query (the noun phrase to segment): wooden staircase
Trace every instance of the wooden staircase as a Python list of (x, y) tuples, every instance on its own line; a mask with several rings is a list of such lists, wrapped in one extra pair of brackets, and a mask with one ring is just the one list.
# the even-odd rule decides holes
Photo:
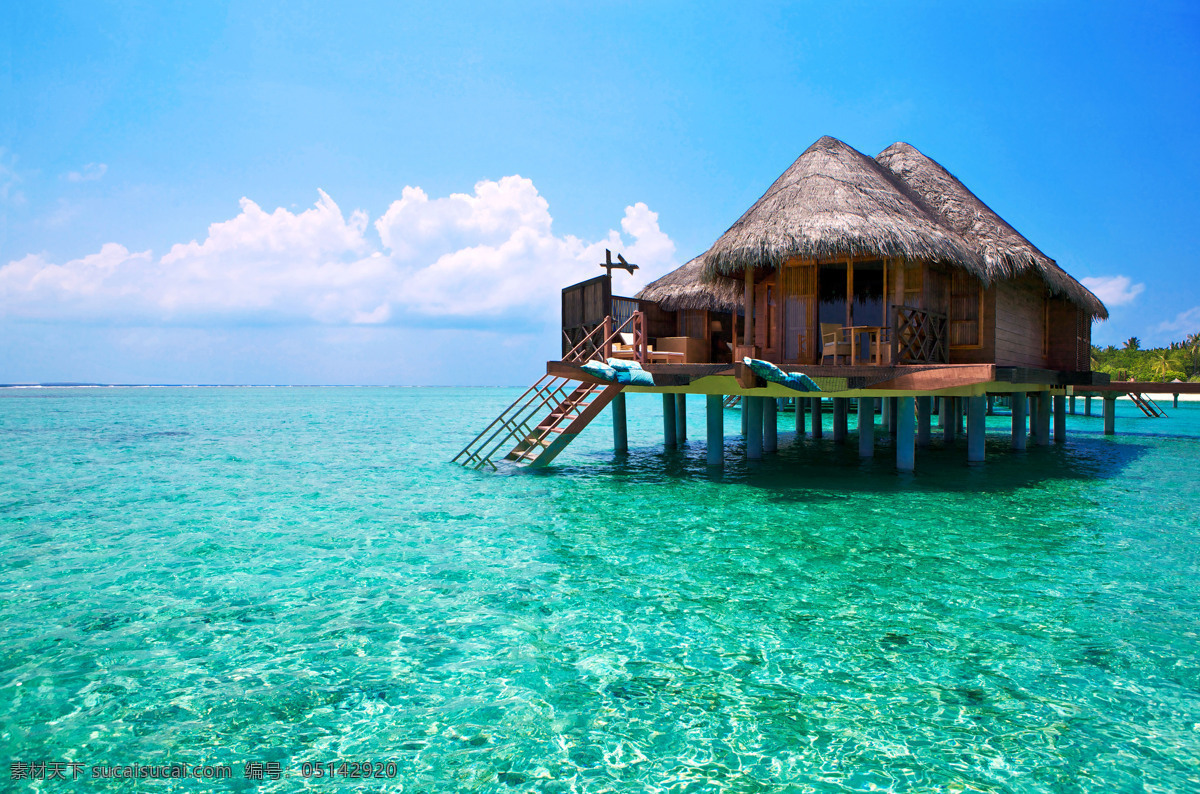
[[(478, 470), (486, 466), (496, 469), (495, 459), (503, 453), (503, 459), (532, 467), (546, 466), (571, 443), (578, 435), (623, 389), (624, 385), (616, 383), (586, 383), (566, 377), (547, 374), (502, 411), (488, 426), (454, 457), (452, 461)], [(564, 362), (581, 364), (592, 359), (603, 360), (612, 354), (614, 340), (623, 332), (633, 334), (637, 361), (645, 362), (647, 349), (644, 316), (639, 310), (614, 330), (611, 316), (586, 336), (562, 358)]]
[(1163, 409), (1151, 398), (1145, 394), (1136, 392), (1129, 392), (1128, 396), (1138, 408), (1142, 410), (1145, 415), (1152, 418), (1164, 418), (1168, 416)]

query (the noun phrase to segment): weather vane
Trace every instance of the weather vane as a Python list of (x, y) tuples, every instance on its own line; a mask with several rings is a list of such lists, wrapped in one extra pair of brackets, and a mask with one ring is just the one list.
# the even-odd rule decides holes
[(639, 265), (628, 263), (620, 253), (617, 254), (617, 263), (613, 263), (611, 250), (606, 249), (606, 262), (600, 264), (600, 266), (606, 269), (607, 275), (611, 278), (612, 269), (617, 268), (623, 269), (627, 271), (631, 274), (638, 268)]

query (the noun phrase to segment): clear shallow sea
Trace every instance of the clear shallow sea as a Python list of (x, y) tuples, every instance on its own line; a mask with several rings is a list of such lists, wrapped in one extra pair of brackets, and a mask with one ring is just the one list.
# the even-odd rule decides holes
[[(702, 400), (689, 402), (692, 439), (682, 452), (662, 452), (660, 397), (629, 397), (631, 455), (616, 459), (606, 413), (549, 470), (495, 475), (464, 471), (446, 461), (520, 390), (323, 388), (0, 389), (0, 758), (97, 764), (231, 763), (232, 781), (143, 782), (145, 790), (662, 791), (1200, 791), (1200, 403), (1182, 404), (1165, 420), (1147, 420), (1121, 402), (1116, 440), (1103, 438), (1100, 418), (1071, 417), (1069, 444), (1016, 454), (1007, 450), (1007, 417), (991, 418), (987, 465), (967, 467), (964, 446), (918, 452), (916, 476), (898, 475), (882, 432), (875, 461), (859, 462), (855, 446), (780, 438), (780, 453), (752, 466), (741, 457), (736, 410), (726, 415), (728, 466), (716, 477), (704, 465)], [(398, 762), (393, 781), (304, 780), (301, 764), (333, 760)], [(245, 761), (279, 762), (289, 778), (261, 783), (242, 779)], [(89, 780), (80, 790), (130, 790), (129, 783)]]

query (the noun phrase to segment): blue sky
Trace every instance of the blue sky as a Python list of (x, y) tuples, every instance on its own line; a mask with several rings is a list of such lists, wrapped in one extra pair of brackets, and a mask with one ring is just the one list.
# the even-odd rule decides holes
[(619, 275), (615, 289), (624, 294), (706, 249), (809, 144), (828, 133), (871, 156), (896, 140), (908, 141), (945, 166), (1035, 244), (1106, 298), (1113, 318), (1093, 330), (1100, 344), (1136, 335), (1153, 345), (1200, 330), (1200, 152), (1200, 11), (1190, 4), (1022, 3), (794, 3), (396, 4), (264, 3), (10, 3), (0, 46), (0, 382), (58, 381), (276, 383), (526, 384), (557, 351), (557, 294), (562, 285), (593, 275), (606, 246), (644, 265), (638, 280)]

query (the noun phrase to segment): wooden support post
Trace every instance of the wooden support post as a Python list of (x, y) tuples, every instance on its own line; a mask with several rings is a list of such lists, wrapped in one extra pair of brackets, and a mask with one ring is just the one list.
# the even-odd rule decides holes
[(983, 462), (985, 457), (986, 421), (986, 398), (982, 395), (967, 397), (968, 409), (967, 437), (968, 445), (968, 462), (975, 463)]
[(943, 399), (944, 416), (945, 422), (942, 426), (943, 436), (943, 442), (948, 445), (955, 441), (958, 425), (955, 402), (955, 398), (948, 397)]
[(1076, 415), (1076, 396), (1072, 393), (1069, 398), (1069, 415)]
[(747, 415), (746, 454), (749, 459), (761, 459), (763, 452), (763, 439), (762, 435), (763, 427), (763, 398), (745, 396), (743, 400), (743, 405)]
[(795, 429), (796, 439), (802, 439), (806, 431), (805, 424), (805, 418), (807, 406), (809, 401), (808, 398), (804, 398), (796, 397)]
[(822, 413), (823, 409), (821, 397), (814, 397), (811, 404), (812, 412), (812, 438), (817, 439), (822, 438), (823, 432), (823, 418)]
[(1106, 393), (1103, 402), (1103, 409), (1104, 435), (1115, 435), (1115, 411), (1116, 399), (1115, 395), (1109, 396), (1110, 393)]
[(874, 449), (874, 413), (873, 409), (874, 399), (867, 398), (864, 402), (861, 397), (857, 418), (859, 437), (859, 451), (860, 457), (872, 457)]
[(1092, 414), (1092, 396), (1089, 394), (1085, 395), (1084, 404), (1084, 411), (1085, 415), (1090, 417)]
[(1011, 424), (1012, 446), (1014, 450), (1022, 451), (1026, 449), (1027, 443), (1027, 420), (1026, 416), (1027, 396), (1025, 392), (1014, 392), (1011, 396), (1012, 413)]
[(708, 395), (706, 399), (707, 417), (707, 466), (721, 466), (723, 462), (724, 432), (724, 411), (722, 395)]
[(1055, 443), (1064, 443), (1066, 440), (1066, 395), (1056, 394), (1053, 399), (1054, 401), (1054, 439)]
[(915, 433), (914, 398), (910, 397), (898, 398), (897, 412), (896, 464), (898, 469), (902, 471), (913, 471), (915, 467)]
[(1051, 404), (1050, 393), (1046, 391), (1038, 392), (1037, 426), (1037, 445), (1042, 446), (1050, 445)]
[(686, 406), (686, 394), (681, 393), (675, 395), (676, 405), (675, 415), (676, 427), (676, 437), (678, 445), (683, 445), (687, 439)]
[(673, 447), (677, 446), (677, 428), (675, 412), (676, 403), (674, 394), (666, 393), (662, 395), (663, 409), (664, 446), (668, 447)]
[(761, 398), (763, 405), (763, 452), (776, 452), (778, 447), (777, 434), (778, 428), (777, 405), (776, 398), (772, 397)]
[(836, 443), (844, 443), (847, 435), (848, 416), (848, 398), (838, 398), (836, 396), (833, 400), (833, 438)]
[(626, 395), (622, 391), (614, 397), (611, 404), (612, 408), (613, 437), (614, 451), (618, 453), (624, 453), (628, 451), (627, 419), (626, 412)]
[(917, 410), (917, 445), (923, 448), (930, 446), (931, 436), (931, 414), (933, 398), (929, 396), (924, 396), (916, 398)]

